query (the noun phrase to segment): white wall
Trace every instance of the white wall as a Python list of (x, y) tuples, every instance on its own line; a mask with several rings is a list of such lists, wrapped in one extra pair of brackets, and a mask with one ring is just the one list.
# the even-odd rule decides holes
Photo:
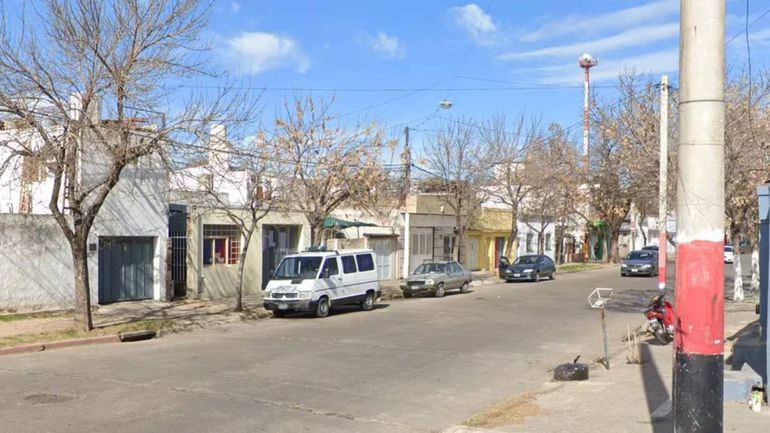
[[(519, 246), (517, 256), (538, 253), (538, 242), (537, 244), (538, 235), (537, 230), (541, 230), (541, 224), (536, 222), (530, 222), (529, 225), (523, 222), (517, 222), (519, 233)], [(547, 225), (543, 234), (544, 248), (544, 254), (554, 260), (555, 260), (555, 247), (556, 243), (555, 234), (555, 225), (551, 223)], [(532, 251), (528, 251), (526, 242), (528, 233), (532, 235)], [(546, 244), (548, 237), (550, 233), (550, 243)]]

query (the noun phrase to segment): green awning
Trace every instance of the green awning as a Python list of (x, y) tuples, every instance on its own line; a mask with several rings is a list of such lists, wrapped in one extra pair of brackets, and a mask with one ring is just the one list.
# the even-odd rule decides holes
[(364, 222), (356, 221), (351, 221), (330, 217), (326, 217), (324, 220), (324, 228), (328, 229), (335, 228), (340, 229), (344, 229), (352, 227), (359, 227), (376, 226), (376, 224)]

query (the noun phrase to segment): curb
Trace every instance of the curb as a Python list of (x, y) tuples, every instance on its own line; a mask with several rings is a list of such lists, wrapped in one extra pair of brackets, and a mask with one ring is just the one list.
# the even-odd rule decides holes
[(104, 336), (78, 339), (66, 340), (44, 343), (39, 343), (26, 345), (16, 346), (0, 349), (0, 356), (28, 353), (37, 352), (62, 348), (79, 346), (114, 343), (120, 343), (121, 339), (119, 335), (108, 335)]

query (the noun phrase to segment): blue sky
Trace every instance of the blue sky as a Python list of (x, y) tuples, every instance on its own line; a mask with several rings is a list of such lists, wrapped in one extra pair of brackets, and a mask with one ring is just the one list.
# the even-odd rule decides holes
[[(441, 117), (471, 116), (480, 119), (500, 112), (513, 117), (521, 112), (570, 125), (580, 120), (582, 105), (582, 74), (576, 59), (587, 50), (601, 61), (592, 71), (599, 96), (612, 97), (611, 82), (623, 68), (653, 74), (668, 73), (677, 82), (679, 0), (631, 1), (576, 1), (572, 0), (508, 1), (372, 1), (329, 0), (321, 1), (221, 1), (216, 4), (209, 30), (218, 62), (256, 86), (272, 88), (262, 97), (268, 115), (286, 97), (309, 94), (328, 97), (335, 94), (334, 110), (348, 121), (363, 118), (377, 120), (395, 132), (403, 129), (403, 123), (425, 130), (436, 126), (434, 115), (440, 99), (449, 99), (455, 104), (451, 110), (438, 112)], [(770, 15), (751, 26), (752, 59), (755, 70), (767, 66), (767, 55), (770, 51)], [(741, 0), (728, 1), (728, 38), (743, 29), (746, 3)], [(741, 36), (727, 46), (729, 63), (740, 66), (745, 63), (745, 40)], [(750, 16), (752, 20), (765, 11), (768, 5), (754, 0)]]

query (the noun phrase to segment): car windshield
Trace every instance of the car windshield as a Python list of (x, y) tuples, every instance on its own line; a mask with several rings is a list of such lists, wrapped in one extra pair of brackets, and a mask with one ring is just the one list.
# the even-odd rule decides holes
[(633, 251), (635, 252), (631, 252), (628, 256), (627, 259), (632, 260), (649, 260), (653, 258), (653, 254), (649, 252), (643, 251)]
[(322, 257), (314, 256), (310, 256), (308, 257), (287, 257), (283, 259), (274, 275), (275, 279), (315, 279), (322, 262)]
[(446, 268), (446, 264), (442, 263), (426, 263), (418, 266), (414, 272), (417, 275), (433, 273), (444, 273)]
[(724, 249), (725, 252), (733, 252), (733, 247), (731, 246), (725, 246)]
[(538, 257), (536, 256), (522, 256), (517, 258), (514, 262), (514, 264), (537, 264), (538, 262)]

